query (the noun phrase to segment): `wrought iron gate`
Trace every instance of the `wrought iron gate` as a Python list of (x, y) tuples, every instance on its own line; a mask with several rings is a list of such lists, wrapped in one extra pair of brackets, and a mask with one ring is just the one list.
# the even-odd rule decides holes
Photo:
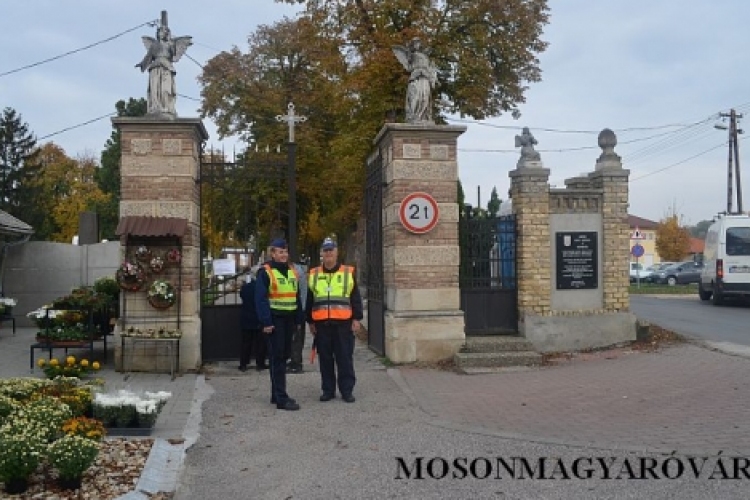
[(517, 333), (518, 319), (516, 266), (516, 220), (514, 215), (485, 219), (479, 218), (462, 217), (459, 227), (460, 249), (460, 273), (459, 277), (461, 301), (461, 307), (465, 316), (465, 334), (470, 335), (511, 334)]
[(383, 183), (382, 158), (378, 151), (374, 157), (369, 158), (367, 165), (367, 171), (365, 195), (366, 235), (366, 284), (368, 331), (368, 344), (372, 350), (381, 355), (385, 355), (385, 312), (386, 308), (383, 263), (383, 205), (382, 201), (383, 193)]
[[(203, 362), (238, 359), (240, 347), (240, 313), (241, 309), (240, 288), (245, 282), (250, 268), (257, 260), (260, 249), (250, 244), (253, 239), (271, 220), (262, 220), (261, 211), (267, 217), (274, 216), (279, 224), (288, 214), (287, 178), (289, 161), (286, 152), (248, 152), (228, 160), (222, 153), (201, 154), (200, 176), (201, 224), (201, 349)], [(233, 275), (214, 276), (209, 256), (213, 258), (235, 258), (237, 272)], [(248, 255), (245, 261), (235, 256)]]

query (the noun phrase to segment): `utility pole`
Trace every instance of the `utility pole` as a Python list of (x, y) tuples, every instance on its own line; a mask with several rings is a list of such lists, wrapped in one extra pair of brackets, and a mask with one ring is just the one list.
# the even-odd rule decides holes
[(738, 213), (743, 213), (743, 206), (738, 139), (738, 135), (744, 132), (738, 128), (738, 120), (744, 116), (742, 114), (736, 113), (735, 109), (731, 109), (729, 113), (719, 113), (720, 118), (729, 118), (729, 126), (721, 125), (715, 125), (715, 129), (728, 130), (729, 137), (728, 142), (727, 183), (727, 214), (733, 214), (733, 175), (736, 179), (737, 203)]

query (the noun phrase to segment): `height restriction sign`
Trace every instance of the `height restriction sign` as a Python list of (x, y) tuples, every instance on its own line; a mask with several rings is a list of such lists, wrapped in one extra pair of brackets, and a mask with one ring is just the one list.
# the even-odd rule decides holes
[(422, 192), (416, 192), (410, 194), (401, 202), (399, 210), (399, 217), (402, 224), (408, 231), (417, 234), (423, 234), (428, 232), (436, 226), (439, 218), (439, 209), (436, 200), (429, 194)]

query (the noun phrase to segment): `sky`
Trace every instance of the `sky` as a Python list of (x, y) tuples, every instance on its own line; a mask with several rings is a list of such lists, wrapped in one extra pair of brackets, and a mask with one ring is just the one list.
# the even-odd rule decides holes
[[(599, 153), (597, 134), (605, 127), (617, 132), (617, 151), (630, 173), (630, 214), (658, 221), (675, 210), (686, 224), (694, 224), (727, 208), (727, 131), (714, 128), (722, 122), (718, 115), (734, 109), (750, 118), (750, 41), (745, 24), (750, 17), (750, 3), (745, 0), (718, 0), (714, 3), (696, 0), (549, 0), (550, 20), (542, 37), (550, 46), (539, 56), (543, 81), (530, 84), (518, 120), (508, 115), (480, 121), (450, 116), (449, 123), (466, 125), (467, 130), (459, 139), (459, 172), (468, 201), (476, 205), (478, 186), (485, 206), (493, 186), (504, 200), (509, 188), (508, 172), (514, 169), (520, 154), (513, 141), (523, 126), (531, 129), (553, 186), (564, 187), (564, 179), (592, 171)], [(0, 0), (3, 24), (0, 34), (0, 108), (11, 107), (18, 111), (41, 142), (54, 141), (70, 155), (99, 154), (112, 130), (108, 116), (117, 100), (145, 96), (148, 76), (133, 66), (145, 55), (141, 35), (154, 36), (154, 28), (142, 24), (159, 18), (161, 10), (168, 10), (172, 36), (191, 35), (194, 43), (177, 65), (177, 112), (180, 117), (198, 117), (201, 63), (234, 46), (246, 51), (248, 35), (258, 27), (295, 14), (297, 8), (269, 0), (162, 0), (103, 1), (99, 0), (36, 0), (24, 2)], [(210, 146), (235, 145), (236, 138), (220, 139), (210, 118), (205, 120)], [(116, 38), (50, 62), (34, 64), (112, 37)], [(746, 134), (739, 141), (741, 167), (745, 164)], [(747, 193), (749, 173), (742, 172), (743, 193)], [(750, 193), (743, 208), (750, 211)]]

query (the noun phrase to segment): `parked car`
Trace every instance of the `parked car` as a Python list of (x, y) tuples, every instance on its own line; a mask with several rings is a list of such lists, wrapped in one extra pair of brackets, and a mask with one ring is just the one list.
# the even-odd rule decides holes
[(645, 281), (650, 283), (654, 283), (658, 277), (659, 272), (669, 267), (671, 267), (677, 264), (676, 262), (668, 262), (664, 261), (666, 262), (661, 262), (653, 265), (646, 269), (649, 273)]
[(630, 282), (635, 282), (639, 279), (642, 281), (646, 280), (651, 273), (651, 272), (644, 268), (642, 264), (634, 262), (630, 262), (630, 268), (629, 272)]
[(654, 282), (661, 284), (667, 284), (671, 286), (679, 284), (700, 283), (700, 275), (703, 268), (703, 264), (698, 262), (690, 261), (685, 261), (666, 268), (658, 272)]
[(750, 217), (744, 215), (722, 216), (708, 228), (704, 253), (705, 266), (702, 271), (699, 286), (699, 295), (701, 300), (707, 300), (712, 299), (713, 305), (720, 305), (726, 296), (745, 297), (750, 297)]

